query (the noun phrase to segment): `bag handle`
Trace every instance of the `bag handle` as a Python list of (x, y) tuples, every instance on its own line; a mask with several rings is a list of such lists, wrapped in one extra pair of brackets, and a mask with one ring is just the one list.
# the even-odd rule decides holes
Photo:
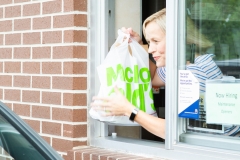
[(122, 31), (119, 29), (118, 32), (118, 38), (117, 38), (115, 46), (119, 47), (118, 46), (126, 45), (128, 42), (130, 38), (130, 34), (127, 34)]

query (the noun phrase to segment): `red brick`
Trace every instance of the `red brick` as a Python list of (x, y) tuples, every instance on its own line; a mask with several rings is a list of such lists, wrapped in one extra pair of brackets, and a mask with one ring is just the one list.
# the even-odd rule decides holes
[(34, 130), (39, 133), (40, 133), (40, 121), (34, 120), (30, 120), (24, 119), (25, 122)]
[(64, 93), (63, 96), (63, 105), (66, 106), (86, 106), (87, 104), (87, 95), (84, 93)]
[(87, 120), (87, 110), (85, 109), (73, 109), (57, 108), (52, 108), (52, 119), (54, 120), (58, 120), (72, 122), (86, 122)]
[(87, 11), (87, 0), (64, 0), (64, 12), (75, 11)]
[(40, 13), (40, 3), (32, 3), (34, 4), (29, 4), (23, 5), (23, 16), (28, 16), (39, 15)]
[(12, 0), (0, 0), (0, 5), (11, 4), (12, 4)]
[(0, 54), (1, 52), (0, 57), (0, 59), (11, 59), (12, 57), (12, 49), (10, 48), (0, 48)]
[(87, 63), (85, 62), (64, 62), (63, 70), (64, 68), (63, 74), (86, 74), (87, 72)]
[(32, 0), (14, 0), (14, 4), (15, 3), (28, 2)]
[(12, 31), (12, 20), (8, 20), (4, 21), (0, 21), (0, 32), (3, 32)]
[(87, 15), (81, 14), (83, 15), (64, 15), (54, 16), (53, 21), (53, 27), (56, 28), (62, 28), (66, 27), (81, 26), (86, 27), (87, 25)]
[(22, 16), (21, 15), (21, 6), (19, 5), (17, 6), (15, 6), (5, 7), (5, 18), (18, 17)]
[(25, 19), (15, 19), (14, 22), (14, 29), (15, 31), (26, 30), (30, 30), (31, 28), (31, 19), (29, 18)]
[(3, 36), (4, 38), (3, 34), (0, 34), (0, 45), (3, 45)]
[(0, 8), (0, 18), (3, 18), (3, 8)]
[(29, 47), (18, 47), (14, 48), (14, 55), (13, 55), (15, 59), (29, 59), (31, 55), (30, 56), (31, 48)]
[(21, 73), (21, 62), (5, 62), (5, 71), (3, 72), (8, 73)]
[(29, 118), (30, 114), (30, 105), (24, 104), (13, 104), (13, 110), (17, 115), (24, 116), (28, 116)]
[(0, 89), (0, 100), (3, 100), (3, 89)]
[(40, 44), (41, 42), (41, 37), (40, 32), (33, 32), (31, 33), (23, 33), (23, 44)]
[(13, 109), (12, 104), (13, 103), (4, 103), (6, 106), (12, 110)]
[(7, 87), (12, 86), (12, 76), (5, 75), (1, 75), (0, 78), (0, 86), (7, 86), (5, 87), (9, 86)]
[(50, 89), (50, 85), (52, 84), (50, 84), (51, 80), (50, 77), (42, 76), (32, 76), (32, 88), (37, 88), (46, 89)]
[(52, 88), (55, 89), (59, 89), (76, 90), (86, 90), (87, 88), (87, 79), (84, 77), (53, 77), (52, 80)]
[(50, 137), (42, 136), (41, 136), (47, 143), (51, 145), (51, 138)]
[(46, 134), (55, 135), (61, 136), (61, 126), (63, 126), (59, 123), (49, 122), (42, 122), (42, 133)]
[(3, 62), (0, 62), (0, 73), (3, 73)]
[(51, 58), (51, 47), (33, 47), (32, 50), (32, 58), (35, 59), (40, 59)]
[(40, 72), (40, 63), (38, 62), (23, 62), (23, 73), (28, 73), (39, 74)]
[(61, 103), (61, 93), (57, 92), (42, 92), (42, 103), (47, 104), (53, 104), (60, 105)]
[(53, 47), (53, 59), (59, 59), (74, 58), (78, 58), (83, 59), (87, 58), (87, 47), (85, 46), (55, 46), (57, 47)]
[[(118, 153), (116, 152), (110, 151), (105, 149), (101, 149), (92, 147), (84, 148), (86, 146), (82, 146), (84, 147), (79, 149), (74, 149), (75, 153), (75, 159), (81, 159), (82, 155), (83, 157), (83, 159), (90, 159), (90, 155), (91, 155), (95, 154), (93, 155), (99, 155), (100, 159), (103, 160), (102, 157), (104, 155), (108, 156), (112, 155), (116, 155)], [(92, 158), (93, 160), (94, 156)], [(106, 160), (108, 160), (107, 157)]]
[(43, 32), (42, 43), (42, 44), (55, 43), (62, 43), (62, 31), (49, 31), (47, 32)]
[(36, 29), (46, 29), (51, 28), (51, 17), (50, 16), (48, 17), (43, 17), (37, 18), (33, 18), (33, 27), (34, 31)]
[(43, 8), (42, 11), (43, 9), (42, 13), (44, 14), (48, 14), (60, 12), (62, 11), (62, 0), (55, 0), (53, 1), (47, 2), (43, 2), (42, 5)]
[(74, 141), (61, 139), (55, 138), (53, 138), (52, 141), (52, 145), (54, 149), (58, 151), (65, 152), (73, 148), (73, 147), (85, 145), (87, 144), (87, 141)]
[(77, 125), (63, 124), (63, 136), (66, 137), (76, 138), (81, 137), (87, 137), (87, 125)]
[(62, 66), (61, 62), (43, 62), (42, 65), (42, 73), (45, 74), (61, 74), (62, 72)]
[(20, 101), (21, 93), (21, 91), (20, 90), (10, 89), (5, 89), (4, 92), (4, 98), (5, 100), (16, 101)]
[(27, 102), (40, 103), (40, 92), (38, 91), (24, 90), (22, 92), (22, 100), (23, 102)]
[(66, 43), (73, 42), (87, 42), (87, 31), (81, 30), (73, 30), (75, 31), (71, 30), (66, 30), (68, 31), (64, 31), (64, 42), (68, 42)]
[(16, 33), (14, 34), (6, 34), (5, 37), (5, 45), (17, 45), (21, 44), (21, 33)]
[(42, 106), (34, 106), (33, 104), (32, 109), (32, 117), (37, 118), (51, 119), (50, 118), (50, 107)]
[(29, 76), (14, 76), (14, 82), (13, 86), (16, 87), (30, 87), (30, 85), (31, 77)]

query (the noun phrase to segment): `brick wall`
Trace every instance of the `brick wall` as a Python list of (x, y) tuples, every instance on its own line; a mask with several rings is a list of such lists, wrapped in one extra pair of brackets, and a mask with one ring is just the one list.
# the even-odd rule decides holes
[(22, 118), (65, 158), (67, 157), (67, 151), (76, 146), (87, 145), (87, 100), (88, 90), (87, 83), (88, 79), (87, 74), (87, 66), (88, 62), (87, 55), (87, 0), (0, 0), (0, 96), (0, 100), (4, 103)]
[(118, 152), (108, 149), (99, 148), (87, 146), (82, 146), (77, 149), (76, 149), (68, 151), (68, 157), (64, 160), (168, 160), (170, 159), (161, 158), (153, 156), (136, 155), (130, 153)]

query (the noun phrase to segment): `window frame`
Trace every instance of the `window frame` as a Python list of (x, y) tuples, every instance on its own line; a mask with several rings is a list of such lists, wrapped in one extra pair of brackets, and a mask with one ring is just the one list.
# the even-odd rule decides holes
[[(179, 135), (185, 132), (184, 127), (185, 124), (183, 118), (178, 118), (177, 110), (178, 100), (177, 102), (178, 62), (178, 54), (185, 51), (184, 45), (180, 44), (181, 40), (185, 40), (184, 30), (183, 30), (185, 23), (184, 17), (185, 13), (184, 9), (185, 5), (185, 0), (180, 1), (170, 0), (166, 0), (167, 15), (166, 30), (167, 37), (166, 38), (166, 54), (166, 66), (168, 71), (166, 74), (167, 81), (165, 89), (165, 93), (166, 97), (165, 101), (166, 107), (165, 115), (166, 121), (166, 134), (165, 143), (143, 140), (139, 140), (119, 137), (115, 138), (108, 136), (108, 125), (93, 119), (88, 115), (89, 128), (88, 131), (88, 144), (91, 146), (116, 150), (126, 151), (134, 154), (163, 157), (175, 159), (192, 159), (192, 155), (195, 159), (210, 158), (211, 156), (211, 160), (222, 158), (239, 158), (240, 156), (238, 152), (199, 146), (179, 142)], [(97, 77), (98, 77), (96, 68), (106, 56), (106, 55), (98, 53), (107, 53), (109, 47), (108, 34), (109, 34), (108, 27), (108, 13), (110, 6), (109, 0), (103, 0), (99, 1), (93, 0), (88, 1), (89, 5), (88, 11), (89, 17), (88, 42), (88, 49), (90, 65), (89, 75), (90, 79), (89, 90), (89, 105), (91, 102), (91, 98), (98, 93), (98, 91), (100, 84)], [(198, 154), (197, 157), (193, 154)], [(200, 150), (202, 154), (199, 154)]]

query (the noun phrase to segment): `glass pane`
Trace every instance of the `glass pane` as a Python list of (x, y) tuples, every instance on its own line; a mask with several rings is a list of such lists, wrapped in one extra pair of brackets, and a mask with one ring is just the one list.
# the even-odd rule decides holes
[(6, 159), (11, 160), (15, 159), (22, 160), (31, 159), (40, 160), (44, 160), (45, 158), (28, 142), (14, 127), (9, 124), (7, 120), (0, 115), (0, 159)]
[[(186, 49), (184, 56), (186, 67), (184, 68), (192, 73), (199, 83), (199, 110), (195, 113), (199, 116), (195, 119), (186, 119), (186, 129), (188, 133), (200, 133), (204, 135), (210, 134), (215, 135), (236, 137), (240, 136), (239, 118), (233, 116), (240, 114), (239, 109), (240, 105), (238, 97), (240, 93), (237, 89), (240, 85), (238, 80), (240, 77), (240, 24), (240, 0), (186, 0), (186, 21), (185, 25), (186, 41), (185, 45)], [(183, 64), (182, 62), (178, 64)]]

